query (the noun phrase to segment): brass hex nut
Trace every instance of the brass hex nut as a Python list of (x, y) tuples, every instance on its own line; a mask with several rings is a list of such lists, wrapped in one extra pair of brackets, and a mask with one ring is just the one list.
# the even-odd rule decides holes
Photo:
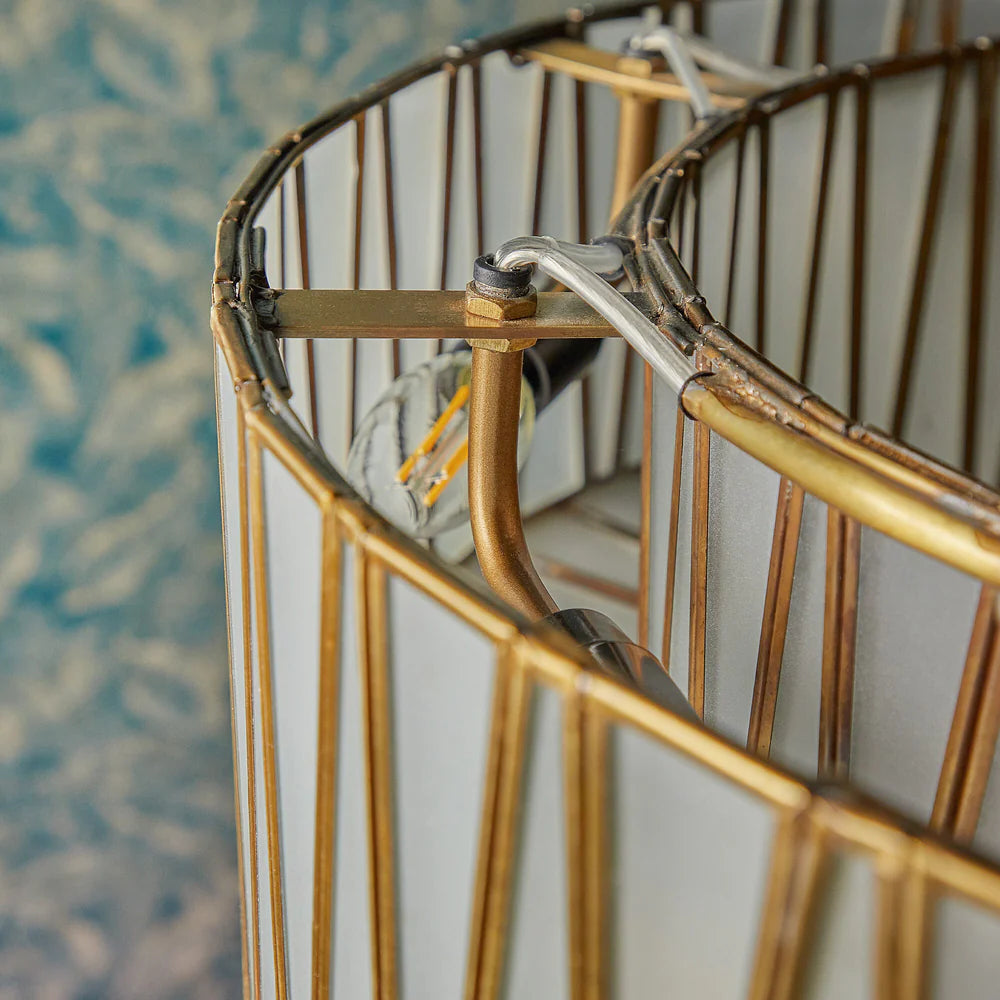
[(537, 338), (488, 339), (466, 338), (469, 346), (478, 349), (483, 349), (498, 353), (508, 353), (526, 350), (536, 344)]
[(537, 308), (537, 293), (531, 285), (528, 295), (508, 298), (488, 296), (479, 291), (474, 282), (469, 282), (466, 289), (465, 307), (467, 314), (496, 322), (500, 322), (527, 318), (535, 315)]

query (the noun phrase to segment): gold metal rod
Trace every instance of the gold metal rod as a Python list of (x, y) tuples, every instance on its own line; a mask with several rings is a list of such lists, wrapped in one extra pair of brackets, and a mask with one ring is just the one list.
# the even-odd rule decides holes
[(504, 353), (473, 347), (469, 428), (469, 488), (470, 516), (476, 550), (484, 577), (497, 594), (524, 614), (534, 619), (545, 617), (558, 609), (539, 577), (531, 561), (524, 535), (518, 498), (517, 465), (517, 443), (521, 388), (522, 353), (518, 351)]
[(804, 499), (804, 493), (800, 487), (783, 478), (780, 483), (760, 638), (754, 688), (749, 722), (747, 748), (767, 758), (770, 750), (784, 647), (791, 602), (792, 588)]
[(669, 673), (671, 660), (671, 642), (673, 621), (680, 506), (683, 467), (682, 463), (686, 418), (682, 410), (678, 406), (675, 428), (675, 438), (671, 486), (671, 497), (668, 535), (661, 652), (661, 662)]
[(694, 429), (693, 455), (692, 520), (691, 528), (690, 617), (688, 697), (698, 717), (704, 718), (705, 696), (705, 681), (709, 528), (710, 429), (708, 425), (700, 422)]
[[(308, 218), (305, 161), (300, 159), (294, 168), (299, 257), (302, 289), (307, 290), (311, 287), (309, 242), (308, 237)], [(306, 357), (308, 392), (308, 415), (312, 434), (318, 437), (319, 429), (318, 400), (314, 345), (309, 339), (306, 344)]]
[(819, 776), (847, 779), (850, 759), (859, 581), (860, 525), (832, 507), (828, 511), (826, 586), (824, 621), (818, 766)]
[(369, 890), (372, 947), (373, 1000), (395, 1000), (398, 995), (394, 855), (393, 784), (388, 677), (388, 634), (387, 583), (385, 570), (359, 546), (354, 546), (355, 582), (358, 605), (358, 631), (362, 686), (368, 807)]
[(870, 527), (980, 579), (1000, 585), (1000, 541), (888, 477), (881, 474), (875, 467), (853, 459), (860, 449), (835, 449), (789, 428), (768, 422), (742, 405), (716, 397), (710, 390), (693, 382), (684, 392), (684, 406), (689, 414), (709, 424), (713, 430), (772, 469), (798, 483), (804, 489)]
[(651, 497), (652, 493), (653, 404), (653, 375), (651, 366), (645, 363), (643, 389), (643, 420), (642, 443), (643, 450), (640, 468), (640, 547), (638, 601), (638, 642), (644, 646), (649, 647), (650, 619), (650, 569), (651, 565), (650, 546), (652, 523)]
[(608, 598), (630, 606), (637, 607), (639, 600), (639, 590), (609, 579), (583, 571), (560, 560), (539, 556), (538, 562), (547, 576), (584, 588)]
[(928, 178), (920, 236), (910, 289), (910, 294), (891, 429), (894, 437), (902, 437), (921, 328), (921, 320), (928, 284), (927, 278), (931, 262), (945, 167), (949, 149), (954, 101), (961, 65), (956, 59), (948, 64), (944, 81), (937, 119), (935, 139)]
[(270, 633), (263, 474), (263, 447), (252, 429), (248, 426), (249, 490), (253, 584), (257, 630), (258, 674), (260, 693), (260, 711), (266, 818), (267, 865), (269, 879), (275, 994), (278, 1000), (288, 1000), (284, 906), (284, 886), (282, 877), (278, 788)]
[(321, 560), (321, 625), (319, 641), (319, 683), (317, 713), (317, 769), (315, 815), (312, 960), (314, 1000), (327, 1000), (330, 994), (331, 946), (335, 879), (337, 746), (340, 661), (342, 566), (341, 550), (342, 544), (334, 511), (327, 510), (323, 512)]
[(277, 323), (274, 333), (279, 338), (407, 339), (466, 338), (502, 339), (527, 336), (535, 338), (573, 338), (618, 337), (619, 332), (579, 297), (561, 292), (539, 292), (537, 315), (519, 320), (494, 320), (466, 313), (466, 290), (318, 290), (277, 290), (274, 300)]
[[(812, 234), (812, 240), (799, 365), (799, 378), (804, 382), (808, 378), (817, 311), (821, 272), (820, 267), (823, 248), (830, 173), (837, 115), (839, 91), (834, 89), (827, 97), (824, 129)], [(727, 323), (730, 315), (727, 304)], [(732, 287), (730, 278), (730, 295)]]
[[(602, 84), (646, 99), (688, 102), (689, 94), (687, 88), (671, 73), (661, 72), (639, 77), (622, 69), (622, 58), (613, 52), (598, 50), (586, 44), (567, 39), (559, 39), (541, 43), (519, 50), (519, 55), (528, 60), (537, 63), (549, 72), (567, 76), (578, 81)], [(711, 74), (702, 74), (717, 107), (728, 109), (740, 108), (747, 99), (762, 92), (761, 86), (745, 81), (726, 78)]]
[[(232, 670), (242, 668), (244, 689), (242, 711), (246, 750), (248, 827), (247, 831), (249, 852), (251, 858), (249, 912), (251, 938), (248, 945), (245, 930), (243, 935), (244, 949), (250, 948), (250, 961), (244, 960), (244, 967), (252, 965), (252, 994), (244, 989), (245, 1000), (259, 1000), (261, 992), (260, 921), (258, 874), (259, 870), (256, 789), (256, 757), (254, 744), (253, 671), (253, 637), (252, 633), (250, 543), (247, 446), (245, 414), (242, 406), (236, 405), (236, 419), (238, 446), (238, 487), (241, 618), (243, 661), (241, 665), (233, 664)], [(240, 859), (240, 879), (241, 901), (246, 894), (244, 867)], [(241, 809), (237, 809), (237, 825), (241, 817)], [(234, 751), (236, 732), (234, 719)], [(243, 911), (247, 908), (244, 900)]]
[(896, 1000), (920, 1000), (924, 995), (924, 987), (929, 917), (926, 880), (919, 868), (900, 864), (897, 858), (882, 862), (878, 876), (875, 957), (876, 996)]
[(621, 95), (619, 102), (620, 107), (615, 175), (613, 192), (611, 217), (615, 218), (628, 199), (634, 185), (653, 161), (654, 157), (659, 105), (656, 101), (630, 95)]
[(490, 746), (477, 872), (476, 909), (470, 937), (470, 963), (466, 983), (465, 1000), (496, 1000), (502, 981), (510, 896), (514, 880), (517, 832), (530, 691), (521, 657), (508, 643), (498, 649)]

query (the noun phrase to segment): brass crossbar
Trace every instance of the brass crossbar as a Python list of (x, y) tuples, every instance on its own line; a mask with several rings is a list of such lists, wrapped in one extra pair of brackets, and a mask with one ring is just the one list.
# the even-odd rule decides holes
[[(649, 61), (625, 57), (570, 39), (553, 39), (518, 51), (521, 57), (539, 64), (548, 71), (558, 73), (579, 81), (601, 84), (621, 93), (649, 99), (687, 102), (689, 95), (687, 88), (672, 73), (651, 71)], [(710, 73), (703, 73), (703, 78), (718, 107), (729, 110), (741, 108), (749, 98), (759, 95), (764, 89), (759, 85), (745, 81), (721, 77)]]
[(310, 290), (278, 290), (274, 295), (275, 336), (289, 338), (431, 339), (566, 338), (619, 337), (618, 331), (577, 296), (562, 291), (538, 293), (538, 308), (535, 316), (518, 320), (494, 320), (466, 314), (464, 290)]

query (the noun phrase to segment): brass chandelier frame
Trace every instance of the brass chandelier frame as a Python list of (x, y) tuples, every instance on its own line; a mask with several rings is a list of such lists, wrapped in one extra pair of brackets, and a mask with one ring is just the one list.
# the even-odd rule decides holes
[[(269, 882), (240, 899), (252, 946), (244, 965), (245, 993), (266, 974), (260, 947), (258, 893), (268, 892), (275, 925), (273, 965), (277, 996), (287, 997), (271, 671), (262, 464), (265, 451), (276, 459), (310, 495), (322, 518), (319, 732), (313, 915), (314, 996), (327, 996), (332, 898), (336, 718), (341, 630), (341, 571), (347, 550), (352, 556), (361, 665), (367, 773), (370, 912), (375, 995), (384, 1000), (397, 997), (393, 809), (387, 690), (387, 579), (402, 578), (465, 621), (494, 644), (497, 661), (465, 991), (469, 999), (497, 996), (504, 954), (517, 809), (521, 793), (527, 703), (536, 685), (558, 692), (562, 707), (569, 897), (571, 990), (575, 1000), (602, 997), (606, 978), (606, 734), (610, 726), (633, 728), (755, 796), (777, 815), (749, 996), (756, 1000), (793, 997), (810, 949), (810, 920), (835, 851), (874, 858), (879, 890), (874, 976), (879, 998), (920, 997), (937, 900), (956, 895), (1000, 914), (1000, 868), (957, 845), (963, 807), (978, 812), (987, 776), (962, 747), (985, 745), (981, 681), (965, 690), (966, 725), (952, 753), (947, 815), (929, 831), (854, 793), (808, 782), (591, 670), (580, 654), (554, 633), (527, 633), (528, 619), (490, 594), (471, 585), (361, 502), (322, 450), (290, 417), (278, 343), (282, 337), (373, 336), (398, 316), (397, 337), (612, 336), (612, 330), (569, 295), (543, 293), (535, 319), (470, 323), (453, 292), (280, 291), (267, 297), (265, 318), (252, 255), (253, 223), (265, 199), (289, 171), (301, 171), (306, 148), (339, 127), (355, 127), (363, 143), (365, 112), (416, 80), (442, 70), (453, 73), (491, 51), (542, 52), (552, 71), (565, 72), (575, 33), (588, 20), (636, 13), (642, 5), (628, 5), (502, 35), (400, 73), (287, 136), (265, 155), (229, 203), (218, 229), (211, 323), (237, 400), (240, 563), (226, 570), (242, 580), (245, 682), (252, 692), (252, 639), (259, 650), (264, 787), (257, 788), (250, 765), (250, 843), (267, 847)], [(688, 384), (682, 406), (695, 421), (695, 560), (707, 545), (707, 441), (710, 428), (784, 475), (768, 587), (769, 631), (751, 719), (751, 750), (766, 751), (795, 536), (804, 491), (832, 504), (830, 525), (849, 590), (859, 521), (957, 566), (985, 581), (970, 655), (991, 677), (1000, 671), (1000, 642), (995, 587), (1000, 585), (1000, 497), (981, 485), (849, 421), (776, 371), (716, 323), (666, 237), (666, 220), (696, 177), (699, 158), (809, 94), (853, 86), (863, 95), (869, 79), (923, 65), (975, 59), (993, 73), (995, 49), (991, 43), (884, 62), (806, 82), (767, 104), (742, 105), (648, 174), (620, 216), (617, 230), (635, 243), (638, 285), (684, 323), (685, 346), (713, 377)], [(623, 100), (678, 97), (676, 80), (629, 74), (592, 60), (578, 76), (626, 88)], [(846, 720), (834, 697), (823, 723), (832, 773), (836, 773)], [(838, 664), (838, 627), (852, 600), (847, 592), (830, 627), (830, 663)], [(700, 682), (695, 641), (691, 694), (696, 709), (704, 699), (703, 643)], [(257, 829), (255, 796), (266, 799), (267, 829)], [(250, 694), (232, 713), (253, 727)], [(648, 560), (649, 490), (645, 489), (643, 554)], [(693, 632), (704, 634), (704, 602), (692, 611)], [(648, 594), (640, 594), (641, 634), (649, 627)], [(308, 249), (302, 227), (300, 250), (308, 287)], [(824, 668), (824, 688), (839, 681)], [(648, 427), (651, 372), (646, 367)]]

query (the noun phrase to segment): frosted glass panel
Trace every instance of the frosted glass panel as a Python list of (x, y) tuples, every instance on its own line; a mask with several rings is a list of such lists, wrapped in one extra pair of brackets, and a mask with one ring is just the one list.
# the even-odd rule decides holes
[(717, 435), (712, 435), (710, 461), (708, 581), (707, 586), (705, 704), (705, 722), (739, 743), (746, 742), (766, 588), (779, 479), (777, 474)]
[(922, 821), (929, 819), (955, 705), (979, 593), (979, 582), (868, 529), (862, 533), (861, 575), (855, 681), (851, 779)]
[(496, 53), (483, 58), (481, 69), (484, 107), (488, 109), (483, 118), (484, 220), (486, 250), (492, 250), (508, 239), (528, 233), (530, 229), (537, 139), (537, 123), (533, 114), (524, 112), (535, 107), (541, 83), (541, 69), (535, 65), (513, 66), (506, 53)]
[(930, 950), (930, 994), (933, 1000), (947, 1000), (960, 996), (965, 1000), (990, 1000), (997, 995), (997, 983), (1000, 978), (1000, 917), (964, 899), (945, 896), (934, 907), (935, 921)]
[[(943, 461), (956, 464), (961, 461), (962, 419), (965, 391), (965, 352), (959, 347), (964, 341), (955, 326), (956, 316), (967, 316), (967, 289), (969, 261), (969, 200), (974, 150), (973, 116), (974, 76), (967, 72), (962, 74), (952, 111), (950, 145), (944, 174), (937, 226), (926, 287), (923, 319), (911, 384), (911, 406), (903, 427), (903, 437)], [(941, 331), (955, 331), (946, 336)]]
[[(769, 360), (795, 378), (800, 374), (803, 331), (809, 270), (815, 235), (816, 187), (825, 128), (827, 100), (819, 97), (775, 116), (769, 123), (769, 192), (765, 352)], [(827, 213), (847, 211), (845, 203), (832, 204), (827, 201)]]
[(372, 968), (370, 918), (367, 778), (365, 762), (362, 689), (358, 653), (358, 611), (355, 584), (355, 558), (350, 546), (343, 546), (341, 631), (339, 641), (340, 663), (338, 696), (334, 892), (332, 937), (331, 984), (333, 997), (368, 997), (372, 995)]
[[(647, 646), (659, 656), (662, 648), (664, 629), (664, 606), (666, 590), (666, 573), (671, 513), (671, 495), (676, 436), (677, 405), (676, 396), (659, 380), (654, 380), (652, 405), (653, 409), (650, 474), (650, 505), (651, 517), (650, 532), (649, 586), (650, 629)], [(679, 682), (675, 672), (671, 670), (675, 680)]]
[(496, 651), (488, 640), (430, 598), (397, 578), (389, 579), (390, 666), (395, 780), (398, 936), (401, 995), (405, 998), (460, 997), (464, 981), (482, 803)]
[(510, 1000), (535, 996), (553, 1000), (567, 1000), (569, 993), (566, 861), (563, 800), (562, 716), (558, 694), (540, 686), (534, 689), (527, 728), (525, 762), (522, 777), (520, 828), (517, 853), (514, 861), (510, 921), (502, 996)]
[(272, 689), (284, 910), (289, 989), (294, 997), (308, 992), (311, 983), (313, 874), (315, 835), (319, 673), (321, 520), (318, 506), (274, 456), (264, 450), (263, 463)]
[[(223, 520), (227, 604), (228, 610), (231, 697), (233, 710), (234, 746), (234, 775), (243, 866), (239, 876), (243, 882), (243, 899), (250, 901), (252, 893), (250, 867), (253, 857), (249, 833), (248, 766), (246, 713), (245, 654), (243, 604), (242, 557), (240, 541), (240, 519), (237, 406), (237, 400), (222, 351), (217, 348), (215, 371)], [(247, 920), (244, 948), (248, 955), (251, 947), (251, 928)]]
[[(895, 400), (894, 385), (885, 378), (886, 358), (901, 358), (906, 318), (910, 300), (916, 252), (922, 226), (929, 171), (934, 144), (943, 73), (940, 69), (882, 81), (872, 89), (870, 103), (869, 191), (871, 219), (866, 239), (866, 284), (863, 371), (860, 418), (881, 427), (890, 427)], [(924, 334), (934, 336), (929, 327)]]
[(815, 925), (811, 941), (811, 952), (804, 976), (804, 996), (810, 1000), (841, 1000), (846, 997), (861, 1000), (872, 995), (874, 953), (872, 945), (875, 931), (876, 883), (871, 862), (855, 855), (842, 854), (834, 857), (817, 901)]
[(816, 774), (818, 752), (823, 623), (825, 595), (827, 505), (807, 494), (804, 501), (791, 598), (791, 607), (785, 641), (770, 754), (775, 761), (807, 775)]
[(610, 889), (613, 927), (612, 995), (620, 1000), (655, 1000), (669, 984), (671, 994), (684, 997), (736, 998), (746, 996), (769, 860), (774, 818), (768, 807), (741, 790), (648, 737), (621, 727), (612, 732), (612, 781), (614, 808), (610, 819), (613, 863)]

